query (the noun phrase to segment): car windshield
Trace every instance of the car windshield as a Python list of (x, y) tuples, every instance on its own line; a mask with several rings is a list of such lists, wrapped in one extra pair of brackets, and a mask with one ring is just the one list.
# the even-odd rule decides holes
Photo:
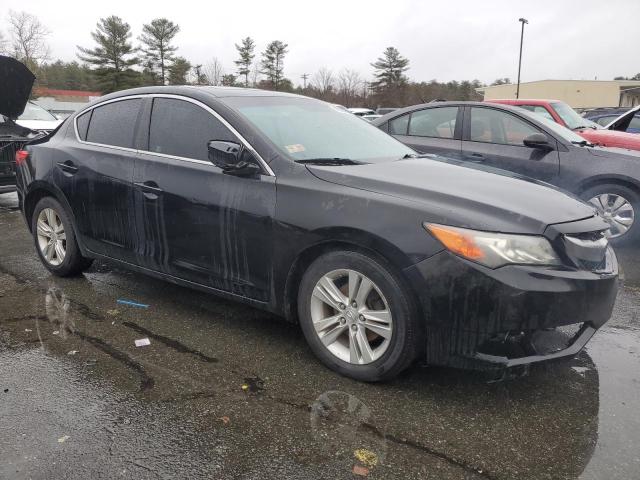
[(554, 102), (550, 104), (569, 129), (576, 129), (582, 127), (587, 127), (591, 128), (593, 127), (600, 128), (597, 124), (581, 116), (567, 104), (563, 102)]
[(265, 97), (228, 97), (224, 99), (225, 103), (234, 108), (266, 136), (287, 157), (293, 160), (330, 159), (345, 159), (370, 163), (398, 159), (415, 152), (382, 131), (359, 118), (328, 103), (302, 97), (287, 97), (283, 96)]
[(42, 121), (57, 121), (57, 118), (46, 110), (39, 106), (35, 104), (28, 102), (23, 113), (17, 120), (27, 120), (31, 121), (35, 120)]
[(536, 113), (532, 113), (529, 115), (534, 115), (537, 122), (541, 123), (543, 126), (554, 133), (556, 137), (559, 137), (570, 143), (577, 144), (585, 143), (585, 138), (584, 138), (568, 128), (561, 125), (554, 121), (550, 120), (543, 116)]

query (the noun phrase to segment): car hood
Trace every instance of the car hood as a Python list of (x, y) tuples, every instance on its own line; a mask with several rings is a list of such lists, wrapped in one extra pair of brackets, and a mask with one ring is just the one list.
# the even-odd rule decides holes
[(23, 113), (28, 100), (35, 77), (31, 71), (22, 63), (15, 59), (10, 57), (0, 55), (0, 84), (2, 87), (0, 90), (0, 114), (12, 119), (15, 119)]
[(575, 132), (590, 142), (598, 145), (614, 147), (626, 148), (634, 150), (640, 150), (640, 137), (636, 134), (624, 132), (602, 129), (584, 129)]
[[(425, 221), (489, 231), (542, 234), (548, 225), (569, 222), (592, 217), (596, 214), (593, 207), (551, 186), (500, 170), (459, 164), (454, 160), (435, 158), (414, 158), (382, 163), (347, 166), (307, 166), (310, 172), (324, 181), (396, 197), (424, 205)], [(603, 221), (602, 228), (607, 228)]]

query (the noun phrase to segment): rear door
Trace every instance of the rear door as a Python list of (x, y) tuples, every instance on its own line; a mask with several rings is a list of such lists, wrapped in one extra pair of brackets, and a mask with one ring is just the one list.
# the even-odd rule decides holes
[(212, 140), (242, 142), (209, 107), (186, 98), (155, 96), (147, 104), (148, 135), (136, 161), (135, 171), (137, 228), (139, 240), (139, 263), (151, 269), (163, 272), (175, 277), (262, 301), (268, 300), (271, 268), (271, 228), (275, 205), (275, 176), (261, 175), (255, 178), (242, 178), (225, 174), (208, 160), (207, 143)]
[(457, 106), (444, 106), (418, 110), (401, 116), (389, 121), (389, 133), (402, 142), (421, 153), (435, 153), (455, 158), (459, 158), (461, 150), (462, 117), (459, 113), (461, 109)]
[(135, 154), (134, 141), (138, 127), (142, 102), (142, 98), (125, 98), (100, 105), (77, 117), (73, 126), (72, 141), (67, 140), (62, 156), (57, 157), (54, 171), (56, 185), (62, 190), (73, 210), (79, 234), (85, 246), (94, 252), (129, 262), (135, 262), (135, 220), (133, 206), (133, 173)]
[[(465, 111), (465, 125), (462, 146), (462, 154), (465, 161), (482, 164), (507, 170), (552, 183), (557, 180), (559, 173), (559, 156), (555, 139), (528, 121), (510, 112), (485, 106), (466, 106)], [(555, 147), (553, 150), (526, 147), (523, 143), (524, 138), (535, 133), (543, 133)]]

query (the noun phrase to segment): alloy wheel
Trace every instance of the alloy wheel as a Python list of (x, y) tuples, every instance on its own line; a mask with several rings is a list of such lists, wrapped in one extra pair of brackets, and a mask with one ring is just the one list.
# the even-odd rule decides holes
[(49, 264), (55, 266), (59, 266), (63, 262), (66, 255), (66, 235), (62, 221), (59, 215), (51, 208), (45, 208), (39, 213), (36, 227), (37, 229), (37, 241), (42, 255)]
[(627, 199), (620, 195), (609, 193), (603, 193), (592, 198), (588, 201), (597, 207), (605, 220), (610, 226), (610, 233), (609, 238), (616, 238), (625, 234), (632, 226), (634, 222), (634, 218), (635, 214), (633, 206)]
[(358, 271), (347, 269), (333, 270), (321, 277), (314, 288), (311, 300), (311, 318), (315, 332), (322, 343), (333, 355), (350, 364), (362, 365), (371, 363), (380, 358), (389, 347), (393, 331), (393, 319), (388, 303), (378, 286), (370, 279)]

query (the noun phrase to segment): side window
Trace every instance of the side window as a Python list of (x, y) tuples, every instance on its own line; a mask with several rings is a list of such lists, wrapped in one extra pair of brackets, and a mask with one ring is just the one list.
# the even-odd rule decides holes
[(208, 160), (208, 142), (213, 140), (238, 141), (232, 133), (216, 118), (209, 112), (196, 105), (184, 100), (164, 98), (154, 98), (153, 103), (149, 134), (149, 151), (188, 158), (202, 160)]
[(479, 108), (475, 107), (471, 109), (470, 132), (470, 140), (474, 141), (510, 145), (523, 146), (523, 139), (534, 133), (540, 133), (537, 129), (512, 114), (505, 112), (488, 108)]
[(412, 113), (409, 125), (408, 135), (429, 137), (448, 138), (454, 138), (456, 119), (458, 111), (458, 107), (441, 107), (422, 110)]
[(76, 121), (77, 129), (80, 139), (84, 141), (86, 140), (89, 125), (92, 112), (92, 110), (77, 117)]
[(389, 133), (393, 135), (407, 135), (407, 129), (408, 127), (410, 114), (407, 114), (389, 121)]
[(132, 148), (134, 145), (134, 135), (136, 122), (141, 104), (141, 99), (129, 99), (127, 100), (117, 101), (93, 109), (86, 136), (87, 141), (101, 144)]
[(546, 108), (542, 106), (538, 105), (518, 105), (518, 107), (522, 108), (542, 116), (547, 119), (553, 122), (555, 122), (554, 118), (552, 116)]

